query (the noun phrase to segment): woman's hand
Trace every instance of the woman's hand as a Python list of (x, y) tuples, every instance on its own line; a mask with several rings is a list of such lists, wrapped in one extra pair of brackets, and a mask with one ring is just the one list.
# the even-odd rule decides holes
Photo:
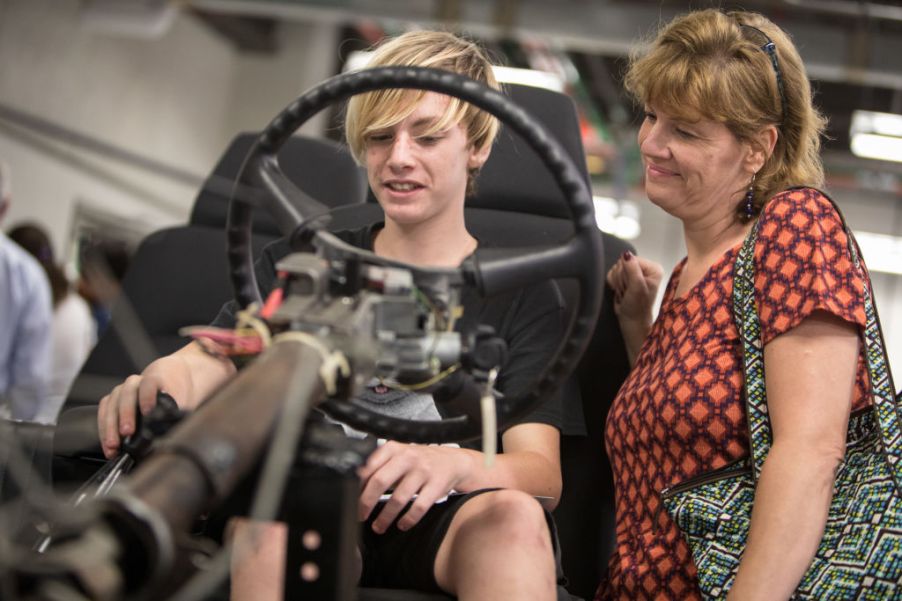
[(606, 280), (614, 293), (614, 309), (621, 327), (630, 363), (632, 365), (652, 325), (654, 303), (663, 275), (663, 268), (655, 262), (633, 255), (630, 251), (625, 251), (609, 271)]

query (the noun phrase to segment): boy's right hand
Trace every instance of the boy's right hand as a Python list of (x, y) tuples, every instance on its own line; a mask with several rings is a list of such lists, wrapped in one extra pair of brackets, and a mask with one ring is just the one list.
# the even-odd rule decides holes
[(202, 349), (195, 341), (173, 353), (156, 360), (146, 367), (141, 375), (132, 375), (100, 401), (98, 412), (98, 429), (102, 448), (105, 456), (110, 459), (119, 452), (123, 438), (134, 433), (136, 428), (136, 411), (140, 410), (142, 415), (147, 415), (156, 404), (158, 393), (163, 392), (171, 396), (182, 411), (192, 410), (237, 372), (235, 366), (229, 359), (214, 357)]
[(98, 429), (104, 457), (111, 458), (118, 454), (123, 438), (135, 433), (136, 425), (136, 411), (140, 409), (142, 415), (147, 415), (157, 403), (157, 393), (164, 392), (170, 395), (182, 409), (193, 408), (182, 405), (191, 398), (192, 383), (190, 370), (187, 363), (175, 353), (152, 362), (140, 375), (132, 375), (100, 400), (98, 412)]

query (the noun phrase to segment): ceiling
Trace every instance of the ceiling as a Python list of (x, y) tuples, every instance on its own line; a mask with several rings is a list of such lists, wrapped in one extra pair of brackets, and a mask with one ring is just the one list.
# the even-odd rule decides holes
[[(460, 28), (501, 50), (513, 63), (527, 60), (521, 49), (541, 44), (562, 56), (578, 71), (584, 95), (616, 136), (618, 127), (631, 132), (637, 121), (636, 108), (625, 97), (619, 84), (625, 58), (638, 40), (648, 36), (657, 24), (691, 8), (718, 6), (725, 9), (740, 8), (736, 3), (696, 0), (691, 3), (662, 0), (215, 0), (193, 0), (185, 3), (198, 17), (247, 52), (271, 52), (278, 48), (278, 23), (285, 21), (313, 20), (349, 25), (366, 20), (378, 21), (386, 31), (399, 30), (412, 23)], [(827, 167), (842, 171), (875, 170), (902, 176), (902, 163), (856, 159), (848, 151), (848, 131), (852, 109), (862, 109), (902, 113), (902, 0), (743, 0), (741, 8), (764, 13), (791, 34), (802, 55), (815, 86), (817, 103), (830, 119), (829, 138), (825, 144)]]

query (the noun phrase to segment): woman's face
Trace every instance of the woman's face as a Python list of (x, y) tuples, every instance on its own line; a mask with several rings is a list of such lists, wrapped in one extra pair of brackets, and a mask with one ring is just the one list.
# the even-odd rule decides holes
[(646, 193), (651, 201), (673, 215), (684, 220), (707, 219), (734, 215), (737, 204), (746, 190), (754, 171), (749, 160), (751, 150), (749, 145), (740, 141), (724, 124), (710, 120), (691, 122), (682, 121), (651, 105), (647, 105), (644, 120), (637, 136), (645, 170)]
[(408, 117), (395, 126), (369, 134), (365, 141), (365, 161), (369, 183), (387, 219), (402, 225), (413, 225), (446, 218), (461, 218), (467, 183), (468, 170), (482, 166), (488, 156), (489, 149), (477, 150), (470, 144), (463, 126), (458, 124), (438, 132), (427, 134), (435, 123), (441, 120), (449, 100), (447, 96), (429, 92), (421, 99), (416, 108)]

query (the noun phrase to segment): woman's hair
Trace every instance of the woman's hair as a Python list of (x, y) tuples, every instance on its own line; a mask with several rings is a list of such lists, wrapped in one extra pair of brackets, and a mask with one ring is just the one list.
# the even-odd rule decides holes
[[(749, 12), (725, 12), (709, 9), (681, 15), (663, 27), (649, 47), (639, 50), (632, 56), (625, 80), (625, 87), (639, 102), (648, 103), (687, 121), (709, 119), (723, 123), (739, 140), (750, 141), (767, 125), (776, 125), (778, 136), (773, 152), (756, 175), (753, 183), (755, 215), (775, 193), (795, 185), (823, 186), (824, 175), (820, 154), (820, 140), (827, 121), (813, 105), (811, 87), (802, 60), (788, 35), (764, 16)], [(742, 209), (743, 201), (736, 211), (741, 220), (749, 220)]]
[[(448, 32), (436, 31), (413, 31), (384, 41), (376, 49), (366, 67), (389, 66), (414, 66), (441, 69), (469, 77), (499, 90), (489, 59), (484, 50), (477, 44)], [(352, 154), (359, 163), (363, 163), (367, 137), (371, 133), (389, 128), (401, 122), (411, 114), (426, 92), (421, 90), (387, 89), (353, 96), (349, 101), (345, 121), (346, 137)], [(455, 97), (451, 97), (444, 115), (426, 134), (434, 133), (460, 123), (465, 129), (469, 143), (479, 150), (493, 144), (499, 126), (497, 119), (488, 113)], [(475, 172), (470, 174), (467, 189), (471, 193)]]
[(37, 259), (46, 272), (51, 288), (53, 308), (57, 306), (66, 296), (70, 289), (70, 283), (61, 269), (55, 262), (54, 255), (49, 237), (40, 226), (30, 223), (24, 223), (13, 228), (8, 232), (8, 237)]

